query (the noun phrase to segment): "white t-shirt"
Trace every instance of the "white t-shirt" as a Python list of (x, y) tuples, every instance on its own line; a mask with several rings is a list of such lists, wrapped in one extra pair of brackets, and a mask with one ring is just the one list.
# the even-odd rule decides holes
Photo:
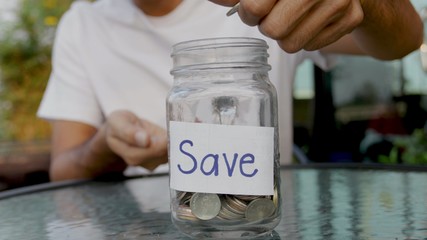
[(243, 24), (237, 14), (226, 18), (226, 13), (229, 9), (204, 0), (184, 0), (172, 13), (162, 17), (148, 17), (133, 4), (132, 0), (100, 0), (94, 3), (78, 1), (74, 3), (71, 8), (63, 17), (58, 27), (53, 53), (53, 70), (43, 99), (38, 112), (39, 117), (52, 120), (56, 119), (76, 121), (99, 127), (103, 124), (105, 117), (115, 110), (126, 109), (161, 126), (166, 127), (166, 107), (165, 100), (174, 78), (169, 74), (172, 67), (171, 51), (172, 45), (182, 41), (204, 38), (219, 37), (253, 37), (265, 39), (269, 46), (269, 62), (273, 69), (269, 73), (270, 79), (277, 89), (279, 104), (279, 124), (281, 164), (291, 163), (292, 129), (292, 85), (297, 65), (309, 57), (320, 67), (327, 68), (328, 60), (318, 52), (301, 51), (295, 54), (287, 54), (279, 48), (276, 42), (263, 36), (256, 27), (250, 27)]

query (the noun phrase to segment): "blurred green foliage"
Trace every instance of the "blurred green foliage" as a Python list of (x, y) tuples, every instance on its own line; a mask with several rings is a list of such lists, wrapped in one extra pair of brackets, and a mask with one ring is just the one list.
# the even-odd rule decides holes
[(415, 129), (413, 133), (408, 136), (396, 137), (393, 141), (393, 147), (388, 156), (380, 156), (378, 160), (380, 163), (393, 164), (404, 164), (419, 165), (423, 165), (427, 164), (427, 135), (425, 129)]
[(6, 26), (2, 23), (3, 36), (0, 40), (0, 140), (26, 141), (28, 140), (47, 139), (50, 135), (50, 128), (47, 122), (36, 117), (36, 113), (46, 85), (51, 69), (51, 51), (55, 32), (58, 21), (62, 15), (69, 7), (73, 0), (20, 0), (16, 15), (16, 21), (10, 22)]

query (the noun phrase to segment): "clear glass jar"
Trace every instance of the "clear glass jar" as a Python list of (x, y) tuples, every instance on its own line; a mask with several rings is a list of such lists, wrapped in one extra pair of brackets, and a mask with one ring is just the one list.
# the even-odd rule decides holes
[(268, 62), (267, 44), (263, 40), (251, 38), (214, 38), (189, 41), (174, 45), (172, 55), (174, 66), (170, 73), (174, 76), (174, 84), (167, 98), (167, 109), (169, 144), (170, 187), (171, 195), (171, 212), (173, 224), (185, 234), (194, 238), (239, 238), (252, 238), (270, 234), (280, 221), (281, 215), (280, 174), (278, 139), (277, 94), (267, 75), (271, 68)]

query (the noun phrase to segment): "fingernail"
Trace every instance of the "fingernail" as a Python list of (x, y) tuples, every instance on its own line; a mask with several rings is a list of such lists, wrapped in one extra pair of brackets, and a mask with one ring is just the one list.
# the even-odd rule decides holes
[(135, 140), (138, 145), (138, 146), (142, 147), (146, 147), (147, 145), (148, 137), (145, 131), (137, 131), (135, 134)]

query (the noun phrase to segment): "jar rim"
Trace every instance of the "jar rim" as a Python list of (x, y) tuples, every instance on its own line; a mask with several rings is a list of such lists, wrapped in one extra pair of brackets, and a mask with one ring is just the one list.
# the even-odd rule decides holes
[(208, 47), (213, 47), (217, 48), (224, 47), (251, 47), (249, 46), (256, 47), (264, 47), (268, 50), (268, 45), (266, 41), (262, 39), (249, 37), (217, 37), (219, 38), (214, 38), (196, 39), (185, 41), (177, 43), (172, 46), (172, 57), (177, 54), (181, 52), (186, 51), (197, 49), (202, 49)]
[(239, 62), (235, 62), (231, 63), (213, 63), (188, 65), (177, 67), (172, 69), (169, 73), (173, 75), (181, 72), (184, 70), (187, 72), (207, 71), (209, 70), (213, 71), (217, 71), (223, 69), (241, 69), (245, 68), (247, 69), (251, 68), (256, 69), (260, 69), (264, 71), (268, 71), (271, 70), (271, 66), (268, 64), (257, 63)]

